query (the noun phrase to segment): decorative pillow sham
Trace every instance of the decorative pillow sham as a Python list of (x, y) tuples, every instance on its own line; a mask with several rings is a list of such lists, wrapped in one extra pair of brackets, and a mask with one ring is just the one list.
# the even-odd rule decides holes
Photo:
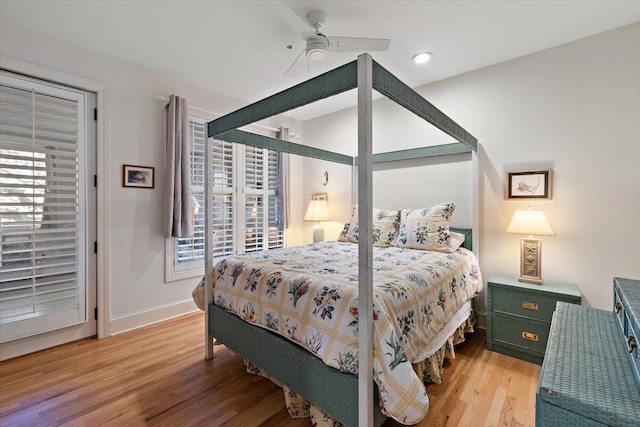
[(350, 222), (346, 222), (340, 234), (339, 235), (337, 240), (341, 242), (348, 242), (350, 241), (347, 236), (348, 235)]
[(451, 202), (437, 205), (430, 208), (416, 209), (402, 209), (400, 212), (400, 227), (396, 243), (398, 247), (445, 252), (453, 252), (451, 244), (450, 229), (450, 220), (455, 208), (455, 204)]
[(352, 242), (349, 238), (349, 234), (350, 224), (353, 218), (357, 216), (357, 205), (354, 205), (352, 208), (351, 218), (350, 218), (349, 222), (345, 223), (345, 224), (337, 240), (341, 242)]
[[(383, 210), (374, 208), (372, 213), (373, 217), (372, 234), (373, 245), (379, 247), (385, 247), (389, 246), (395, 241), (397, 234), (397, 229), (399, 221), (399, 210)], [(346, 235), (338, 237), (340, 241), (358, 242), (358, 230), (359, 232), (357, 210), (355, 206), (349, 225), (342, 230)]]

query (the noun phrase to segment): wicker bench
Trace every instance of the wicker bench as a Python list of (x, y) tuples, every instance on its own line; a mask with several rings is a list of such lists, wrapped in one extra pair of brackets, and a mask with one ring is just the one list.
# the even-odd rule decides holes
[(536, 397), (536, 427), (577, 426), (583, 427), (596, 426), (640, 426), (640, 393), (635, 383), (628, 358), (626, 344), (623, 339), (616, 315), (612, 312), (566, 303), (558, 302), (553, 319)]

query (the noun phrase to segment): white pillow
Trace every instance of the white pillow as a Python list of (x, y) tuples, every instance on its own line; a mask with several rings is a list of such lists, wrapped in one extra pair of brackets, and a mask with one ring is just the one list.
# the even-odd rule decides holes
[(396, 242), (396, 246), (405, 248), (433, 250), (443, 252), (452, 252), (450, 232), (450, 220), (455, 208), (455, 204), (451, 202), (438, 204), (430, 208), (416, 209), (402, 209), (400, 215), (400, 227)]
[(450, 235), (451, 245), (452, 252), (454, 252), (464, 243), (465, 239), (465, 235), (461, 233), (450, 231)]

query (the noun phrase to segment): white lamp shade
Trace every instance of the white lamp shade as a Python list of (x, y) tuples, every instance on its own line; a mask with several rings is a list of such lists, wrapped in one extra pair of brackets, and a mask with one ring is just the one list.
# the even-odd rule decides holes
[(329, 213), (328, 204), (327, 200), (311, 200), (310, 202), (304, 218), (305, 221), (330, 221)]
[(528, 235), (547, 236), (555, 236), (555, 234), (549, 223), (543, 210), (516, 210), (510, 223), (507, 229), (508, 233)]

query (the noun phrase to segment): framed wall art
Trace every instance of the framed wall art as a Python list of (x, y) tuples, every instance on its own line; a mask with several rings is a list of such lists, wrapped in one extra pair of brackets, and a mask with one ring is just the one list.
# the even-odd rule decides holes
[(506, 199), (551, 199), (552, 179), (552, 173), (551, 169), (545, 169), (543, 170), (513, 171), (507, 172), (506, 181)]
[(151, 189), (154, 188), (154, 167), (123, 164), (123, 186), (126, 187), (147, 188)]

